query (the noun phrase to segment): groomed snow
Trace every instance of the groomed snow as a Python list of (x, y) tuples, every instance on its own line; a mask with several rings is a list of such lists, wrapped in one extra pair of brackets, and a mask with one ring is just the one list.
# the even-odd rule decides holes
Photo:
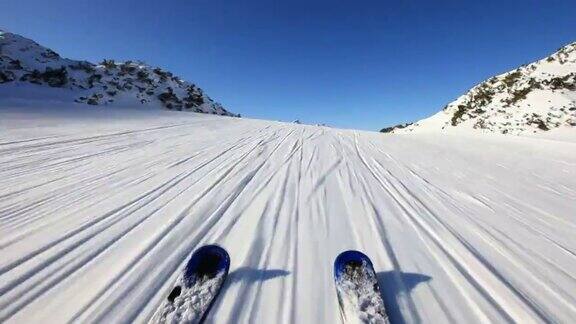
[(166, 298), (194, 249), (211, 242), (226, 247), (231, 257), (230, 274), (207, 320), (216, 323), (339, 323), (340, 317), (332, 270), (333, 260), (342, 250), (361, 250), (372, 259), (392, 323), (571, 322), (576, 318), (576, 144), (538, 138), (474, 135), (427, 134), (393, 135), (176, 112), (92, 110), (80, 105), (56, 112), (46, 109), (4, 109), (0, 111), (0, 323), (148, 322)]

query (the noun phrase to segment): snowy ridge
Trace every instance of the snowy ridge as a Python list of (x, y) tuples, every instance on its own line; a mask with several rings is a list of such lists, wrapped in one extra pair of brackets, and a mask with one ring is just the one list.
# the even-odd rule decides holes
[(224, 246), (231, 256), (230, 273), (208, 317), (207, 323), (341, 323), (332, 265), (338, 253), (355, 248), (371, 256), (391, 323), (539, 323), (543, 322), (570, 323), (576, 318), (576, 144), (526, 137), (435, 134), (400, 136), (198, 114), (162, 111), (75, 110), (69, 112), (0, 110), (0, 323), (149, 322), (169, 294), (194, 250), (207, 243)]
[(408, 125), (400, 125), (383, 129), (382, 132), (408, 133), (426, 131), (449, 131), (454, 130), (475, 131), (488, 133), (517, 134), (543, 133), (553, 129), (576, 127), (576, 42), (563, 47), (548, 57), (533, 63), (519, 67), (515, 70), (496, 76), (476, 86), (453, 102), (447, 105), (443, 110), (428, 118)]
[(118, 63), (111, 60), (105, 60), (99, 64), (62, 58), (55, 52), (19, 35), (0, 31), (0, 99), (17, 98), (28, 100), (36, 99), (44, 101), (48, 98), (63, 102), (75, 102), (93, 105), (123, 105), (128, 106), (141, 105), (171, 109), (232, 116), (238, 116), (229, 112), (209, 97), (197, 86), (187, 82), (160, 68), (153, 68), (143, 63), (130, 61)]

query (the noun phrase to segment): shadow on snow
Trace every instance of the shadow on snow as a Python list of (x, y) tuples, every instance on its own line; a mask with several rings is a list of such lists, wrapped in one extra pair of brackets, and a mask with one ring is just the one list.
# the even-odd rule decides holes
[(242, 267), (235, 270), (228, 275), (228, 285), (232, 284), (242, 282), (250, 284), (259, 281), (264, 281), (272, 279), (283, 276), (287, 276), (290, 272), (285, 270), (277, 269), (272, 269), (268, 270), (264, 269), (256, 269), (249, 267)]
[[(286, 276), (290, 274), (289, 271), (278, 269), (257, 269), (250, 267), (241, 267), (229, 273), (229, 274), (224, 284), (223, 290), (225, 290), (231, 286), (239, 283), (246, 286), (244, 289), (255, 283), (262, 282), (276, 278)], [(245, 305), (241, 302), (237, 302), (231, 310), (232, 318), (238, 318), (238, 316)], [(209, 323), (213, 317), (214, 312), (209, 312), (207, 320)], [(216, 302), (215, 308), (217, 308), (222, 299), (220, 297)]]
[[(377, 272), (377, 277), (384, 302), (389, 319), (391, 324), (403, 324), (407, 322), (405, 315), (410, 315), (414, 320), (419, 321), (419, 317), (414, 304), (410, 295), (411, 291), (419, 284), (433, 279), (429, 276), (416, 273), (405, 273), (398, 271)], [(242, 267), (233, 271), (229, 274), (225, 284), (228, 287), (237, 283), (241, 283), (249, 285), (258, 282), (262, 282), (276, 278), (290, 275), (289, 271), (278, 269), (257, 269), (249, 267)]]
[(390, 322), (394, 324), (401, 324), (406, 323), (406, 321), (401, 310), (401, 303), (405, 309), (404, 312), (409, 312), (413, 319), (418, 320), (418, 317), (415, 306), (410, 295), (410, 293), (418, 284), (429, 281), (433, 278), (426, 275), (415, 273), (405, 273), (398, 271), (386, 271), (384, 272), (378, 272), (377, 277), (382, 295)]

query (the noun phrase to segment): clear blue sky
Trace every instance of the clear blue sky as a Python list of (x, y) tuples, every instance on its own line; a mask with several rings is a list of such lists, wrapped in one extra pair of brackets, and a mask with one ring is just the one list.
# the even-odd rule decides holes
[(231, 110), (248, 117), (289, 121), (297, 119), (312, 123), (321, 122), (340, 127), (376, 130), (388, 125), (423, 118), (437, 111), (475, 84), (491, 76), (545, 56), (565, 44), (576, 40), (576, 1), (534, 0), (510, 1), (458, 1), (426, 0), (368, 1), (260, 0), (256, 1), (226, 0), (111, 0), (93, 1), (71, 0), (2, 1), (0, 8), (0, 27), (27, 36), (67, 57), (95, 61), (105, 58), (140, 59), (152, 65), (165, 68), (197, 84)]

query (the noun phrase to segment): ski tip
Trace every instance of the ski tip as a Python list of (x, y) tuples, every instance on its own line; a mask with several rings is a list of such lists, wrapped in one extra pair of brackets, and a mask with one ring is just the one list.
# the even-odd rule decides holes
[(368, 264), (370, 268), (374, 268), (373, 267), (372, 263), (369, 257), (363, 253), (359, 251), (353, 250), (349, 250), (339, 254), (335, 260), (334, 265), (334, 274), (337, 279), (343, 271), (346, 265), (352, 263), (358, 263), (362, 264), (364, 261)]
[(195, 277), (205, 275), (212, 277), (221, 272), (224, 271), (227, 276), (230, 264), (230, 259), (229, 255), (225, 249), (217, 245), (207, 245), (202, 247), (201, 247), (194, 252), (186, 267), (185, 276), (185, 281), (189, 283), (193, 282)]

